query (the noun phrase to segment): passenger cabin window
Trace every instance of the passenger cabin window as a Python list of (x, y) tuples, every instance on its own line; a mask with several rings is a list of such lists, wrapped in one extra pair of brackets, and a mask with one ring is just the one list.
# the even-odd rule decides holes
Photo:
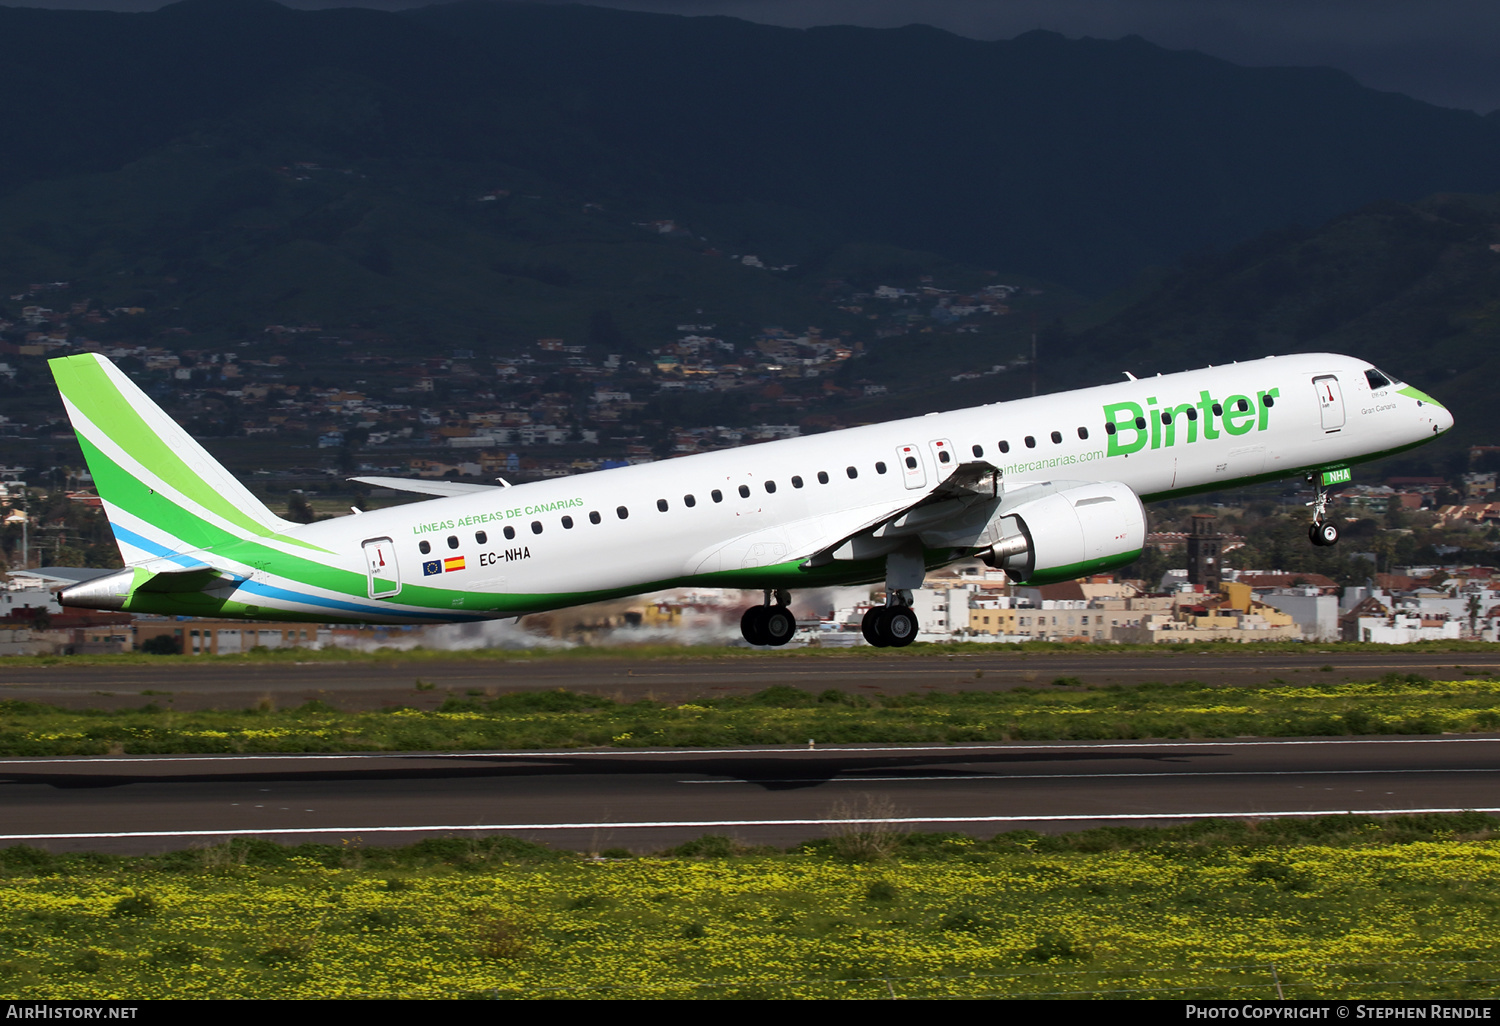
[(1061, 432), (1057, 431), (1053, 431), (1050, 435), (1051, 439), (1054, 444), (1060, 444), (1062, 440)]
[(531, 524), (531, 529), (533, 533), (538, 535), (542, 533), (543, 529), (543, 524), (539, 521), (533, 521)]
[(1196, 407), (1189, 407), (1187, 411), (1187, 416), (1190, 421), (1196, 421), (1198, 416)]
[(1025, 436), (1024, 441), (1027, 448), (1035, 448), (1036, 444), (1035, 438), (1032, 436)]
[(1112, 422), (1106, 422), (1105, 429), (1106, 434), (1111, 435), (1115, 434), (1117, 429), (1115, 424)]
[(764, 482), (764, 486), (767, 493), (774, 493), (776, 490), (776, 483), (772, 480), (768, 480)]
[(449, 536), (447, 539), (447, 544), (450, 549), (455, 549), (459, 547), (459, 539), (455, 536)]
[(667, 512), (668, 508), (669, 508), (667, 500), (663, 499), (658, 499), (656, 504), (659, 511), (663, 512)]
[(572, 529), (574, 525), (573, 519), (569, 516), (564, 515), (561, 519), (561, 523), (564, 529)]
[(1241, 398), (1236, 405), (1236, 408), (1241, 412), (1249, 411), (1249, 405), (1248, 400)]
[(1264, 407), (1269, 408), (1274, 405), (1274, 397), (1268, 393), (1262, 395), (1262, 399)]
[(508, 540), (514, 539), (517, 534), (513, 526), (504, 526), (503, 531), (504, 537)]
[(1161, 412), (1161, 420), (1164, 425), (1172, 424), (1172, 413), (1165, 410)]
[(419, 550), (421, 554), (429, 554), (431, 550), (430, 542), (426, 540), (419, 541)]
[(718, 503), (722, 502), (723, 498), (723, 494), (721, 490), (715, 489), (711, 492), (711, 498), (713, 502)]
[(487, 543), (487, 533), (484, 531), (479, 531), (475, 533), (475, 540), (477, 543), (482, 545)]
[(696, 505), (696, 498), (691, 494), (686, 494), (683, 498), (684, 506), (691, 508)]
[(1222, 417), (1223, 413), (1222, 405), (1216, 402), (1211, 406), (1214, 415)]
[(982, 457), (984, 453), (981, 445), (976, 444), (972, 446), (972, 452), (975, 457), (978, 458)]
[(802, 478), (794, 475), (791, 479), (791, 483), (795, 489), (800, 489), (804, 487), (804, 482)]
[(602, 519), (600, 513), (596, 511), (591, 511), (589, 515), (589, 519), (592, 524), (600, 524)]
[(1002, 454), (1009, 452), (1010, 446), (1008, 440), (1001, 440), (997, 447)]
[(1135, 418), (1135, 425), (1138, 430), (1145, 430), (1147, 424), (1145, 417), (1142, 416)]
[(918, 464), (917, 459), (913, 456), (907, 455), (904, 460), (905, 464), (908, 469), (916, 469)]
[(738, 487), (739, 495), (743, 498), (748, 498), (750, 495), (750, 488), (746, 485), (742, 485)]
[(616, 511), (618, 519), (624, 520), (628, 518), (629, 514), (628, 509), (623, 506), (619, 506)]
[[(877, 473), (882, 475), (887, 473), (887, 465), (882, 461), (880, 461), (875, 464), (875, 469)], [(946, 452), (942, 455), (947, 456)]]
[(846, 475), (851, 479), (856, 479), (858, 475), (857, 469), (853, 466), (846, 467)]
[(1083, 440), (1086, 440), (1089, 436), (1088, 429), (1084, 426), (1080, 426), (1077, 430), (1078, 437)]
[(820, 484), (828, 484), (830, 479), (828, 474), (822, 471), (818, 471), (817, 478)]
[(950, 463), (952, 458), (950, 450), (942, 449), (938, 453), (939, 462), (945, 464)]

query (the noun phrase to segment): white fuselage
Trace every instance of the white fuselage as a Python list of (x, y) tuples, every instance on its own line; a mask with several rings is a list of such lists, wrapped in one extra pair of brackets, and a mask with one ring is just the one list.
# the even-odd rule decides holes
[[(443, 603), (428, 598), (408, 606), (417, 588), (451, 592), (453, 618), (511, 615), (696, 579), (746, 587), (793, 587), (797, 561), (916, 502), (962, 463), (986, 462), (1001, 471), (1006, 491), (1040, 480), (1120, 481), (1146, 500), (1342, 466), (1420, 444), (1452, 425), (1447, 411), (1411, 388), (1371, 388), (1365, 361), (1329, 354), (1304, 354), (1173, 374), (785, 440), (385, 509), (306, 526), (296, 536), (338, 553), (341, 566), (366, 574), (373, 540), (385, 540), (400, 579), (393, 594), (389, 577), (371, 585), (368, 620), (403, 620), (402, 609), (432, 611)], [(870, 578), (870, 568), (845, 567), (847, 579)], [(836, 567), (806, 585), (832, 581)]]

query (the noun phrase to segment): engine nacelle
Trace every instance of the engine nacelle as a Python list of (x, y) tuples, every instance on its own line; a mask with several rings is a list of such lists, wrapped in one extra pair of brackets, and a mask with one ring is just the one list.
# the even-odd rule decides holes
[(1064, 581), (1125, 566), (1139, 558), (1145, 541), (1146, 517), (1141, 501), (1129, 487), (1119, 482), (1073, 483), (1053, 491), (1048, 485), (1034, 487), (1051, 492), (1032, 499), (1024, 499), (1025, 488), (1006, 497), (1023, 501), (1004, 511), (999, 523), (1001, 538), (979, 557), (989, 565), (1005, 570), (1014, 582), (1038, 585)]

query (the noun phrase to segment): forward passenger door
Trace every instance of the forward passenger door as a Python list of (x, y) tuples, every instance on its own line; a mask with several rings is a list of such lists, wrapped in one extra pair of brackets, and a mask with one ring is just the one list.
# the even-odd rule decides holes
[(1313, 383), (1318, 392), (1320, 405), (1322, 425), (1325, 432), (1339, 431), (1344, 426), (1346, 417), (1341, 391), (1337, 377), (1333, 375), (1326, 375), (1313, 378)]

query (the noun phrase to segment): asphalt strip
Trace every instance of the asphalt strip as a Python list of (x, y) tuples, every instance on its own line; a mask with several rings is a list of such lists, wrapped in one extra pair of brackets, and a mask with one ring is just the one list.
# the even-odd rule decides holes
[(853, 753), (994, 752), (1075, 750), (1273, 747), (1305, 745), (1354, 745), (1471, 744), (1500, 742), (1499, 736), (1386, 739), (1375, 736), (1355, 738), (1286, 739), (1211, 741), (1158, 741), (1080, 742), (1060, 741), (1044, 744), (929, 745), (843, 746), (816, 747), (811, 739), (807, 745), (758, 748), (556, 749), (525, 751), (311, 753), (295, 753), (110, 756), (66, 756), (0, 759), (0, 766), (51, 764), (140, 764), (156, 762), (177, 763), (197, 761), (291, 761), (383, 759), (551, 758), (610, 757), (653, 755), (699, 756), (712, 755), (792, 754), (802, 752), (849, 754)]

